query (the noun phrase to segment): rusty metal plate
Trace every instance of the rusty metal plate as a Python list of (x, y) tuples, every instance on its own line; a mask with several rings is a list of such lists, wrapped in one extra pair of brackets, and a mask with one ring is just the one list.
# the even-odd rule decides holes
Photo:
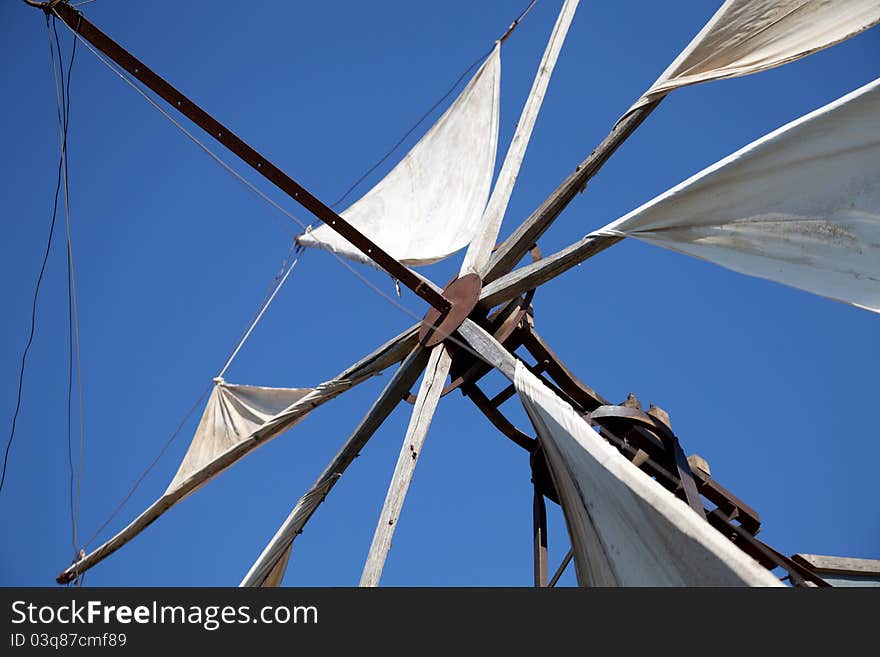
[(419, 334), (420, 343), (427, 347), (431, 347), (440, 343), (461, 325), (477, 304), (482, 287), (482, 281), (478, 274), (473, 273), (454, 279), (443, 291), (442, 296), (451, 303), (451, 308), (447, 311), (442, 313), (434, 308), (430, 309), (423, 319), (423, 324)]

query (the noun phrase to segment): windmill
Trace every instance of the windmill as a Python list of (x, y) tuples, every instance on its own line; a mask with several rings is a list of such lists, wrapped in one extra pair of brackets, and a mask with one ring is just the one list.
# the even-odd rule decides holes
[[(835, 5), (811, 8), (806, 2), (800, 13), (828, 11), (832, 14), (810, 15), (807, 24), (824, 26), (820, 34), (809, 34), (808, 46), (786, 44), (780, 35), (806, 30), (800, 19), (794, 29), (781, 14), (762, 28), (761, 57), (751, 62), (756, 38), (746, 44), (713, 40), (713, 25), (729, 29), (728, 20), (739, 21), (735, 35), (748, 28), (755, 16), (742, 16), (740, 3), (728, 2), (662, 78), (626, 112), (601, 144), (513, 235), (493, 250), (506, 203), (505, 184), (496, 183), (478, 230), (471, 239), (459, 277), (443, 291), (404, 266), (400, 254), (391, 255), (363, 236), (240, 140), (130, 55), (118, 51), (109, 39), (65, 3), (45, 7), (125, 70), (153, 90), (314, 213), (331, 228), (433, 307), (420, 325), (398, 336), (356, 365), (314, 389), (290, 389), (272, 394), (283, 396), (258, 425), (246, 428), (246, 439), (213, 451), (207, 461), (196, 459), (198, 468), (183, 470), (154, 508), (120, 535), (65, 571), (62, 580), (79, 574), (123, 544), (165, 510), (249, 450), (292, 425), (313, 408), (382, 368), (403, 362), (381, 396), (323, 474), (302, 498), (242, 583), (256, 586), (280, 580), (296, 535), (384, 418), (408, 393), (423, 370), (427, 372), (414, 398), (414, 411), (361, 581), (366, 585), (377, 584), (413, 470), (448, 372), (453, 371), (453, 387), (459, 387), (510, 437), (529, 450), (534, 466), (535, 493), (536, 583), (548, 580), (544, 550), (543, 499), (562, 496), (559, 466), (553, 467), (535, 440), (512, 427), (499, 414), (496, 403), (529, 386), (509, 388), (490, 400), (477, 386), (482, 370), (491, 365), (512, 380), (528, 378), (510, 353), (521, 344), (537, 359), (531, 375), (544, 373), (563, 398), (624, 455), (672, 491), (678, 491), (704, 523), (709, 543), (726, 533), (741, 549), (760, 562), (785, 567), (793, 581), (821, 583), (810, 571), (755, 540), (752, 511), (710, 478), (697, 461), (688, 464), (663, 410), (643, 410), (635, 399), (615, 406), (574, 378), (535, 332), (529, 310), (532, 290), (629, 235), (660, 241), (673, 237), (679, 251), (696, 242), (705, 247), (705, 235), (675, 235), (676, 226), (664, 225), (652, 212), (662, 211), (664, 198), (590, 235), (568, 248), (514, 271), (544, 231), (620, 145), (676, 86), (762, 70), (835, 43), (877, 22), (876, 10), (867, 3), (845, 3), (847, 12)], [(499, 179), (512, 185), (549, 76), (577, 2), (565, 2)], [(254, 392), (217, 382), (215, 403), (235, 404)], [(694, 56), (702, 64), (706, 46), (714, 53), (732, 49), (730, 60), (711, 60), (709, 70), (694, 72)], [(677, 202), (705, 182), (717, 182), (710, 171), (669, 194)], [(589, 564), (598, 552), (581, 547), (579, 571), (598, 577)], [(853, 98), (804, 121), (808, 128), (841, 108), (850, 109)], [(705, 514), (701, 494), (718, 507)], [(870, 298), (845, 299), (870, 307)], [(856, 99), (870, 98), (872, 89), (865, 89)], [(763, 3), (769, 11), (781, 3)], [(761, 143), (749, 151), (763, 152)], [(830, 297), (836, 293), (813, 289)], [(474, 78), (486, 73), (486, 64)], [(541, 418), (530, 414), (539, 427)]]

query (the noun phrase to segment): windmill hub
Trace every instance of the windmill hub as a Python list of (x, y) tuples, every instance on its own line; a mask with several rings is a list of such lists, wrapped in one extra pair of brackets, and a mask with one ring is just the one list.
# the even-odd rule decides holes
[(482, 280), (478, 274), (472, 273), (456, 278), (444, 288), (442, 295), (450, 304), (450, 308), (444, 313), (432, 307), (423, 319), (423, 323), (419, 335), (420, 342), (426, 346), (431, 347), (441, 342), (458, 328), (470, 314), (477, 304), (482, 287)]

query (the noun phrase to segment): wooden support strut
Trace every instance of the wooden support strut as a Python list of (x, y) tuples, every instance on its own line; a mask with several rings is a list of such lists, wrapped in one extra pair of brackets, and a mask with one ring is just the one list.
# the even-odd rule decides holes
[(378, 265), (441, 313), (447, 312), (452, 304), (418, 275), (395, 259), (240, 138), (89, 21), (77, 10), (64, 1), (57, 4), (48, 3), (43, 8), (54, 13), (77, 34), (88, 41), (117, 64), (201, 128), (208, 134), (299, 204), (342, 236)]
[(548, 586), (548, 562), (547, 539), (547, 524), (546, 507), (543, 493), (535, 482), (533, 493), (533, 530), (534, 552), (534, 586), (540, 588)]

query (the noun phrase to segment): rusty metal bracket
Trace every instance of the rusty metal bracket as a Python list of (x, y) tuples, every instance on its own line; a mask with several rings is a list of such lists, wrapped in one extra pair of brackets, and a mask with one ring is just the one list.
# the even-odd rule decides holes
[(684, 490), (686, 499), (690, 507), (701, 516), (705, 518), (705, 511), (695, 482), (693, 473), (677, 438), (670, 428), (658, 418), (634, 407), (605, 405), (596, 409), (590, 414), (592, 421), (602, 424), (604, 420), (624, 420), (651, 430), (661, 439), (676, 469)]
[(423, 320), (419, 335), (419, 342), (426, 347), (432, 347), (442, 342), (458, 328), (470, 314), (477, 304), (482, 286), (482, 282), (478, 274), (473, 273), (456, 278), (444, 288), (442, 295), (450, 304), (449, 309), (445, 311), (435, 308), (429, 309)]

